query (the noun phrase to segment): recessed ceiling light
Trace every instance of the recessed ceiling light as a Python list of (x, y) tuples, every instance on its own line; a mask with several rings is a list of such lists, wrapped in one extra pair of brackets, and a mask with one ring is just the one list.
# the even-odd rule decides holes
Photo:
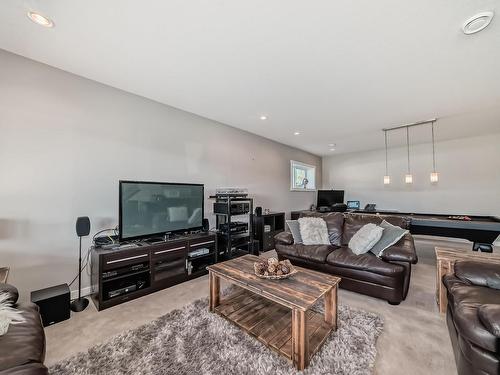
[(27, 15), (28, 15), (29, 19), (35, 23), (48, 28), (52, 28), (54, 26), (54, 22), (52, 20), (45, 16), (39, 13), (33, 11), (29, 11)]
[(330, 148), (330, 152), (331, 150), (332, 152), (336, 150), (335, 148)]
[(300, 135), (300, 132), (297, 131), (295, 132), (294, 133), (295, 136)]
[(327, 145), (330, 147), (333, 148), (337, 145), (335, 143), (331, 143)]
[(467, 35), (474, 34), (486, 28), (491, 22), (494, 15), (493, 11), (482, 12), (477, 14), (470, 18), (463, 24), (462, 28), (463, 32)]
[(264, 120), (262, 121), (267, 120), (267, 116), (266, 115), (262, 115), (261, 117), (260, 115), (260, 120)]

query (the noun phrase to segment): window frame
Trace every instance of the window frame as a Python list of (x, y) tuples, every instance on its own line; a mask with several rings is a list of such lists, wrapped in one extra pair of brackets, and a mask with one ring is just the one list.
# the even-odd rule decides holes
[[(316, 166), (293, 160), (290, 160), (290, 191), (310, 192), (314, 192), (317, 190), (316, 183)], [(306, 177), (308, 173), (311, 169), (314, 176), (314, 187), (312, 188), (307, 187), (307, 188), (296, 187), (295, 184), (295, 180), (294, 169), (297, 167), (302, 167), (302, 169), (306, 170)]]

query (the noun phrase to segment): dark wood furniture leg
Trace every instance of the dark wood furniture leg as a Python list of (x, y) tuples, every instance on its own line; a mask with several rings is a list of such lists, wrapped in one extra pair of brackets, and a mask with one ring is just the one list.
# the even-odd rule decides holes
[(210, 291), (209, 296), (209, 310), (214, 313), (215, 307), (217, 307), (220, 303), (220, 281), (219, 277), (215, 274), (211, 272), (209, 272), (209, 287)]
[(309, 359), (309, 352), (308, 348), (309, 340), (307, 330), (306, 312), (301, 310), (296, 309), (292, 309), (292, 335), (293, 357), (293, 362), (296, 367), (299, 371), (303, 370), (307, 367)]

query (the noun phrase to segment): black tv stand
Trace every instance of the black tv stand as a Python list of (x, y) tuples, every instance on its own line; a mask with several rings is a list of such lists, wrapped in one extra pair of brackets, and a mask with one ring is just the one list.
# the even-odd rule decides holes
[(207, 274), (206, 266), (216, 263), (218, 259), (217, 248), (217, 235), (213, 232), (202, 232), (202, 233), (179, 235), (166, 240), (162, 237), (158, 237), (158, 242), (142, 241), (118, 245), (112, 248), (92, 248), (91, 260), (92, 300), (99, 311), (183, 282)]

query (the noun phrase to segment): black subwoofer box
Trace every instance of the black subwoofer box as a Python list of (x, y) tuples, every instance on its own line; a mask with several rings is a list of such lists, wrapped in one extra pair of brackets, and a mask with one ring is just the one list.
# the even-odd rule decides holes
[(44, 326), (48, 326), (70, 318), (70, 290), (68, 284), (63, 284), (55, 286), (31, 292), (31, 301), (39, 306), (41, 318)]

